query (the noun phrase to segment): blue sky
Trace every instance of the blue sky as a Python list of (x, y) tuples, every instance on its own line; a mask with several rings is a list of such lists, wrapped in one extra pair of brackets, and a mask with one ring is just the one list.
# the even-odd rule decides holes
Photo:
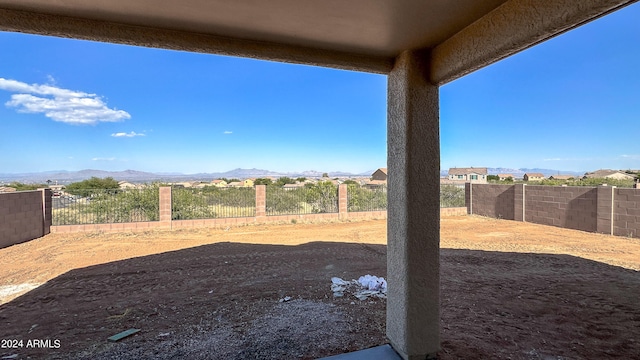
[[(236, 168), (259, 168), (277, 171), (346, 171), (358, 173), (386, 166), (386, 76), (253, 60), (0, 32), (0, 127), (0, 173), (90, 169), (193, 173), (226, 171)], [(576, 171), (604, 168), (640, 169), (640, 149), (635, 146), (640, 130), (640, 23), (640, 4), (636, 4), (441, 87), (441, 168), (474, 166), (528, 168), (535, 167)]]

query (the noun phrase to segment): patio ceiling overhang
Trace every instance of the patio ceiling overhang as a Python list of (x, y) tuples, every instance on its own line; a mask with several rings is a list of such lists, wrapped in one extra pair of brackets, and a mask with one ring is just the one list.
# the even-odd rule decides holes
[(482, 0), (431, 1), (417, 0), (325, 0), (321, 1), (301, 0), (192, 0), (170, 1), (146, 0), (0, 0), (0, 30), (66, 37), (133, 45), (245, 57), (387, 74), (392, 69), (395, 59), (403, 50), (431, 50), (431, 82), (441, 85), (494, 62), (636, 1), (632, 0)]

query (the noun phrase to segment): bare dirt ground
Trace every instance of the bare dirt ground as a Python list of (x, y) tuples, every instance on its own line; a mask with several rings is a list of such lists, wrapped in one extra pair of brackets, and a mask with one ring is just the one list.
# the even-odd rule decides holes
[[(109, 234), (51, 234), (39, 239), (0, 250), (0, 359), (256, 359), (315, 358), (385, 344), (385, 299), (361, 301), (352, 296), (334, 298), (330, 289), (332, 275), (348, 280), (367, 274), (386, 276), (386, 220), (313, 224), (255, 225), (230, 228)], [(531, 224), (469, 216), (442, 218), (441, 265), (441, 359), (491, 358), (496, 359), (640, 359), (640, 241)], [(118, 342), (108, 342), (107, 337), (131, 328), (142, 331)], [(289, 295), (291, 301), (279, 302)]]

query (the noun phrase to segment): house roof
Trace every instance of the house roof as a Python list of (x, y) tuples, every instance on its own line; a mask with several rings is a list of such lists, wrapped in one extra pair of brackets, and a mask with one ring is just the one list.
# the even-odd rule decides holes
[(545, 176), (544, 174), (540, 173), (525, 173), (524, 176), (531, 177), (540, 177), (544, 178)]
[(377, 169), (374, 173), (374, 174), (379, 171), (383, 172), (386, 176), (387, 174), (387, 168), (381, 168)]
[(568, 180), (576, 177), (572, 175), (553, 175), (548, 178), (552, 178), (556, 180)]
[(469, 0), (443, 1), (407, 0), (397, 1), (367, 0), (332, 0), (316, 1), (282, 0), (261, 1), (249, 0), (196, 0), (164, 1), (160, 3), (156, 0), (114, 0), (106, 1), (84, 0), (0, 0), (0, 30), (23, 32), (142, 46), (211, 53), (324, 66), (370, 72), (387, 73), (393, 68), (394, 60), (404, 50), (431, 49), (432, 61), (429, 77), (433, 83), (440, 85), (634, 2), (629, 0), (591, 0), (575, 1)]
[(365, 186), (382, 186), (387, 184), (387, 181), (381, 180), (372, 180), (364, 183)]
[(592, 178), (604, 178), (608, 176), (610, 176), (617, 173), (622, 174), (629, 177), (629, 178), (633, 178), (633, 176), (622, 172), (621, 171), (606, 169), (603, 169), (592, 172), (585, 173), (585, 177)]
[(474, 174), (487, 175), (487, 169), (486, 167), (482, 168), (471, 167), (469, 168), (450, 168), (448, 172), (449, 175), (457, 175)]
[(497, 176), (501, 178), (514, 177), (512, 174), (497, 174)]

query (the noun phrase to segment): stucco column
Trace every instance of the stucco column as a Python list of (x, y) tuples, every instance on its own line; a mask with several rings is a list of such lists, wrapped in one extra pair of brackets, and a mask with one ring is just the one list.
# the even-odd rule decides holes
[(404, 51), (397, 59), (388, 79), (388, 233), (387, 264), (388, 290), (387, 313), (387, 335), (394, 349), (405, 359), (423, 359), (436, 353), (440, 349), (439, 328), (439, 250), (440, 212), (439, 189), (440, 154), (439, 135), (439, 88), (428, 81), (430, 55), (424, 52)]

